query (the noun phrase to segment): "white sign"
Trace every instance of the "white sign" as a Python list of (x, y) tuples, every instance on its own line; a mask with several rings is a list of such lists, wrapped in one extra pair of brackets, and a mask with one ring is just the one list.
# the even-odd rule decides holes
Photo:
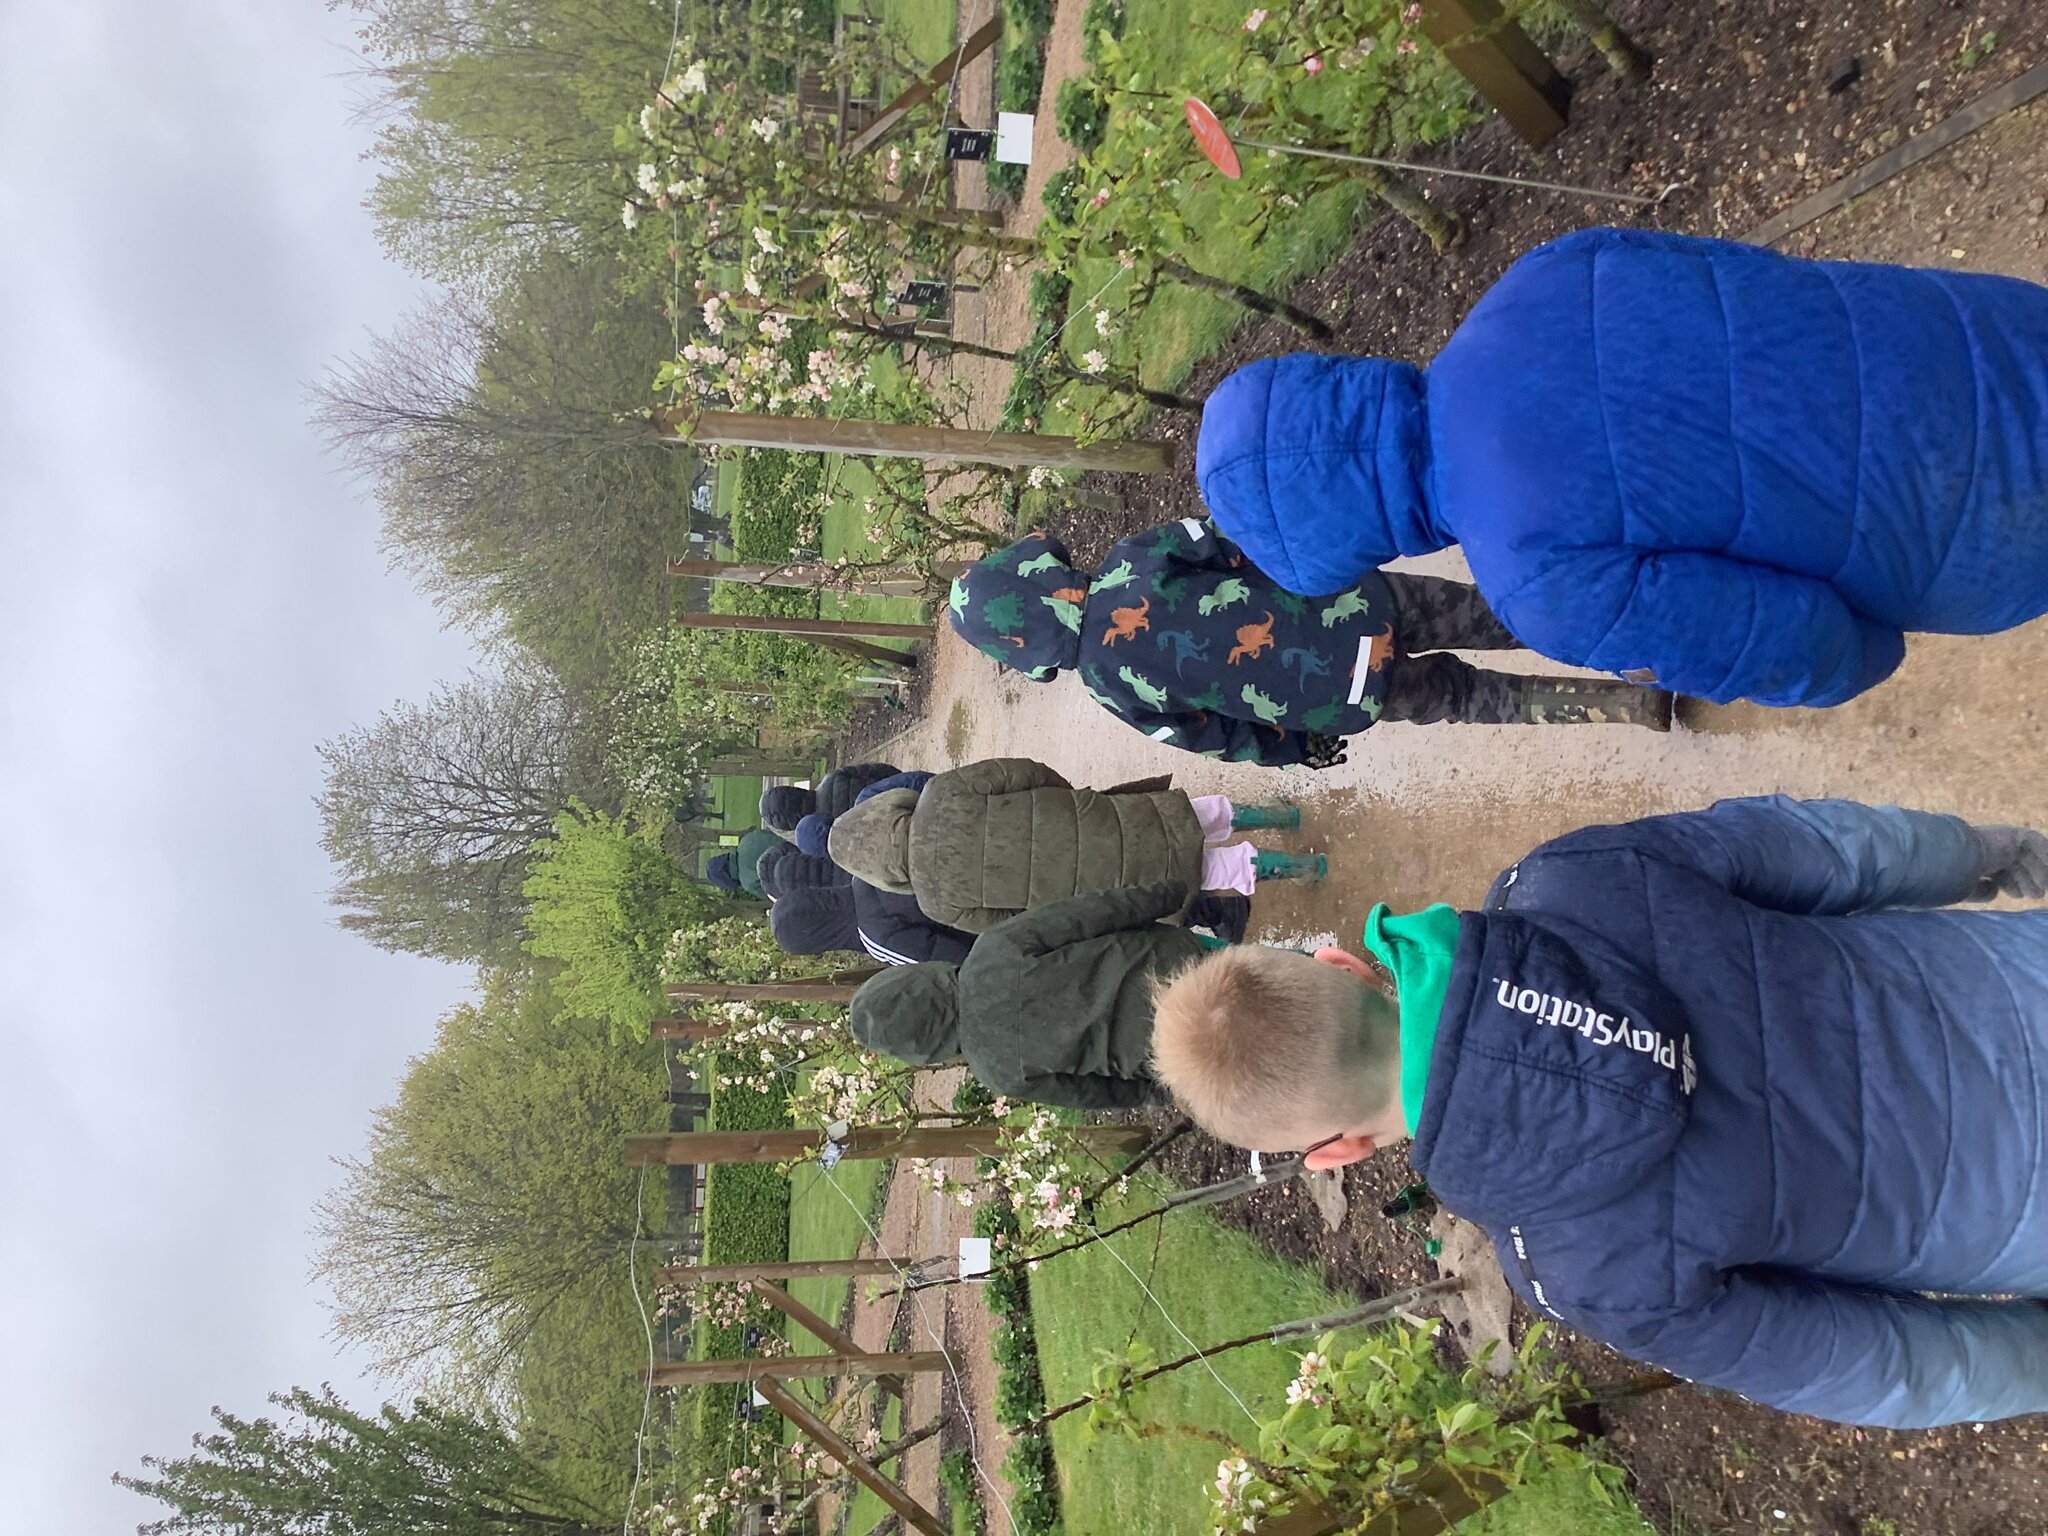
[(1032, 159), (1035, 119), (1034, 114), (999, 112), (994, 158), (999, 162), (1029, 165)]
[(992, 1240), (984, 1237), (963, 1237), (959, 1239), (958, 1277), (963, 1280), (987, 1277), (992, 1267)]

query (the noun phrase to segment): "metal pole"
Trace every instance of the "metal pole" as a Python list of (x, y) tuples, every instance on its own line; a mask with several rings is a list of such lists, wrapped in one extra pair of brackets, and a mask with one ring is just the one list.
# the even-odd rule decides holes
[(1514, 186), (1558, 191), (1587, 197), (1636, 205), (1657, 206), (1680, 188), (1680, 184), (1669, 185), (1655, 197), (1611, 192), (1542, 180), (1468, 171), (1244, 138), (1233, 141), (1242, 146), (1280, 153), (1414, 172), (1420, 174), (1451, 177)]

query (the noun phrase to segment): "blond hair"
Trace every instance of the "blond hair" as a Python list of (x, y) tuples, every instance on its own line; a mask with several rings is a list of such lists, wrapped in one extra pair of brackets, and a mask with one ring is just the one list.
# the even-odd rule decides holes
[(1222, 1141), (1262, 1150), (1293, 1150), (1350, 1129), (1386, 1106), (1397, 1091), (1398, 1029), (1391, 1003), (1352, 973), (1297, 952), (1246, 944), (1216, 951), (1159, 986), (1154, 1006), (1153, 1071), (1197, 1123)]

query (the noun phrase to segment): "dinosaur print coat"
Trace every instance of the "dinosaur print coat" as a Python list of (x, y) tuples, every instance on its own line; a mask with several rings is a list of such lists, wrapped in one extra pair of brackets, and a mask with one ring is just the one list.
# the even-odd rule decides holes
[(1306, 760), (1309, 734), (1343, 736), (1367, 729), (1381, 714), (1393, 644), (1394, 601), (1377, 572), (1344, 592), (1310, 600), (1285, 591), (1255, 568), (1206, 522), (1188, 518), (1117, 543), (1093, 575), (1076, 570), (1064, 545), (1047, 534), (1035, 533), (969, 567), (952, 585), (949, 620), (956, 632), (985, 653), (1037, 682), (1073, 670), (1094, 700), (1152, 738), (1207, 756), (1285, 766)]

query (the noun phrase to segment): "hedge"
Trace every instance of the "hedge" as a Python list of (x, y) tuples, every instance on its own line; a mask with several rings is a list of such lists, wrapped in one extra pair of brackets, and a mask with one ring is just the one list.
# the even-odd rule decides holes
[[(787, 1175), (775, 1164), (716, 1164), (707, 1169), (702, 1263), (713, 1264), (778, 1262), (787, 1259), (790, 1193)], [(785, 1088), (766, 1093), (719, 1084), (722, 1065), (715, 1057), (708, 1068), (713, 1081), (708, 1124), (718, 1130), (763, 1130), (789, 1127)], [(739, 1388), (730, 1384), (698, 1387), (699, 1435), (708, 1445), (733, 1422)], [(743, 1331), (699, 1321), (695, 1335), (698, 1359), (737, 1358), (743, 1353)]]
[(747, 454), (739, 469), (731, 519), (732, 541), (741, 561), (777, 562), (789, 559), (803, 541), (799, 530), (804, 523), (821, 523), (824, 507), (824, 457), (820, 454), (758, 449)]

